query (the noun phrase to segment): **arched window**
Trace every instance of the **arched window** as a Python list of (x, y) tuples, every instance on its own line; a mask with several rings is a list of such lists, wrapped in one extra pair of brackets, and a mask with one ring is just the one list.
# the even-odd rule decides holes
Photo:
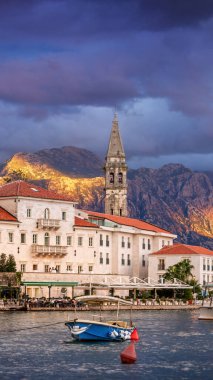
[(114, 173), (110, 172), (110, 183), (114, 183)]
[(119, 183), (123, 183), (123, 173), (120, 172), (118, 175), (118, 181)]
[(49, 233), (45, 233), (44, 238), (44, 244), (45, 246), (49, 246), (50, 238), (49, 237)]
[(47, 207), (44, 212), (44, 219), (50, 219), (50, 211)]

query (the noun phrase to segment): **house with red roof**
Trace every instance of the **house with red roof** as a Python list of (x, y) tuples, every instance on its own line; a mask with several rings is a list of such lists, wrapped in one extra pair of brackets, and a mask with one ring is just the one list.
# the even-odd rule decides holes
[[(144, 221), (126, 217), (89, 211), (80, 210), (76, 208), (76, 204), (73, 200), (30, 183), (22, 181), (15, 181), (0, 187), (0, 248), (3, 253), (14, 255), (17, 265), (17, 270), (23, 272), (23, 279), (27, 281), (46, 280), (64, 281), (70, 279), (77, 281), (89, 282), (91, 275), (98, 282), (104, 280), (104, 276), (119, 276), (125, 278), (135, 277), (146, 278), (148, 274), (148, 264), (150, 254), (166, 245), (172, 245), (176, 236), (168, 231)], [(38, 286), (27, 289), (28, 295), (34, 297), (45, 295)], [(67, 294), (71, 296), (71, 289)]]
[(193, 264), (192, 274), (201, 285), (205, 285), (207, 283), (213, 282), (213, 251), (203, 247), (198, 246), (194, 246), (183, 244), (175, 244), (171, 246), (165, 246), (159, 250), (150, 254), (149, 259), (149, 268), (148, 273), (149, 277), (156, 281), (161, 281), (165, 273), (169, 267), (176, 264), (184, 259), (189, 259), (192, 266)]
[[(94, 249), (97, 258), (96, 263), (97, 267), (100, 272), (125, 275), (133, 277), (146, 278), (148, 277), (148, 262), (149, 254), (161, 248), (166, 244), (168, 245), (172, 245), (176, 235), (159, 227), (138, 219), (96, 212), (76, 210), (78, 217), (88, 221), (99, 228), (94, 238), (96, 242)], [(107, 263), (108, 267), (104, 267), (103, 263)]]
[(0, 254), (5, 253), (10, 254), (15, 256), (17, 252), (15, 247), (13, 243), (19, 238), (19, 232), (18, 228), (19, 226), (19, 222), (16, 217), (2, 207), (0, 205)]

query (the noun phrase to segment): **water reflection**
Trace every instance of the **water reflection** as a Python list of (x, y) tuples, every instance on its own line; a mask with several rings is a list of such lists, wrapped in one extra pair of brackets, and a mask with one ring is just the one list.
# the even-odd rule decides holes
[[(64, 325), (64, 321), (73, 317), (73, 313), (61, 312), (0, 313), (0, 343), (1, 347), (0, 366), (0, 378), (4, 380), (11, 379), (70, 379), (75, 378), (79, 380), (84, 379), (102, 380), (109, 379), (125, 379), (130, 378), (152, 380), (164, 379), (179, 380), (208, 380), (212, 379), (213, 367), (212, 361), (213, 353), (212, 343), (213, 333), (213, 321), (199, 321), (197, 318), (199, 311), (139, 311), (133, 313), (134, 321), (138, 328), (140, 339), (136, 344), (137, 362), (132, 365), (125, 365), (120, 363), (120, 352), (130, 343), (126, 342), (73, 343), (70, 338), (69, 331)], [(109, 312), (108, 317), (113, 318), (113, 312)], [(85, 319), (86, 313), (82, 312), (81, 316)], [(130, 316), (123, 313), (124, 318)]]

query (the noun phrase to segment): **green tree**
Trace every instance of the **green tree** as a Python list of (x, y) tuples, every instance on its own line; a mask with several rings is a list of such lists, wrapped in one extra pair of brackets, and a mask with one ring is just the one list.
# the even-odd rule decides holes
[(193, 277), (192, 272), (191, 272), (194, 267), (191, 264), (189, 259), (185, 259), (174, 265), (169, 267), (167, 271), (164, 275), (163, 277), (167, 280), (174, 280), (175, 278), (187, 283)]
[(0, 256), (0, 272), (6, 272), (6, 263), (7, 259), (6, 254), (2, 253)]
[(0, 256), (0, 272), (16, 272), (16, 263), (13, 255), (9, 254), (8, 259), (7, 256), (5, 253), (2, 253)]
[(6, 272), (16, 272), (16, 263), (13, 255), (10, 254), (6, 262)]
[(193, 287), (193, 289), (187, 289), (183, 290), (179, 289), (176, 293), (177, 295), (186, 299), (192, 299), (192, 292), (198, 294), (198, 297), (201, 293), (201, 288), (197, 281), (193, 276), (192, 273), (192, 269), (194, 268), (189, 259), (185, 259), (174, 265), (169, 267), (163, 277), (167, 280), (171, 281), (175, 279), (178, 279)]

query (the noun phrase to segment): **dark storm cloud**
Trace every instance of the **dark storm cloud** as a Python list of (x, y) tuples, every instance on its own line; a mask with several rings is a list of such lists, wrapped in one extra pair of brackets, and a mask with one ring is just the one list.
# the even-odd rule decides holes
[[(146, 99), (155, 99), (150, 117), (137, 119), (137, 114), (132, 121), (131, 128), (124, 131), (124, 139), (128, 141), (127, 152), (129, 158), (143, 155), (156, 157), (165, 154), (207, 153), (212, 151), (213, 87), (213, 53), (212, 46), (213, 24), (213, 0), (207, 0), (70, 0), (8, 0), (0, 2), (0, 100), (6, 105), (13, 105), (13, 118), (5, 123), (6, 117), (0, 117), (0, 134), (5, 137), (3, 129), (7, 129), (11, 151), (18, 149), (25, 150), (47, 146), (63, 145), (67, 143), (67, 134), (72, 132), (72, 145), (83, 146), (92, 150), (96, 139), (99, 153), (104, 150), (101, 138), (97, 141), (97, 127), (94, 116), (89, 115), (93, 127), (84, 119), (78, 119), (78, 132), (75, 124), (69, 129), (70, 118), (64, 125), (65, 113), (71, 118), (92, 106), (100, 108), (117, 106), (120, 114), (127, 109), (133, 109), (135, 104), (139, 104), (142, 109), (147, 106)], [(168, 107), (159, 109), (157, 105), (162, 99)], [(56, 136), (60, 129), (60, 139)], [(144, 109), (145, 116), (150, 112)], [(53, 121), (56, 117), (58, 125)], [(2, 142), (0, 148), (5, 149)]]
[(47, 40), (54, 40), (55, 43), (63, 38), (74, 39), (81, 37), (85, 39), (92, 36), (97, 36), (116, 33), (126, 33), (134, 31), (153, 30), (158, 30), (177, 27), (192, 26), (196, 25), (212, 17), (213, 13), (213, 4), (212, 0), (180, 0), (178, 1), (166, 0), (77, 0), (14, 0), (0, 1), (1, 35), (8, 41), (24, 36), (25, 40), (43, 37)]

